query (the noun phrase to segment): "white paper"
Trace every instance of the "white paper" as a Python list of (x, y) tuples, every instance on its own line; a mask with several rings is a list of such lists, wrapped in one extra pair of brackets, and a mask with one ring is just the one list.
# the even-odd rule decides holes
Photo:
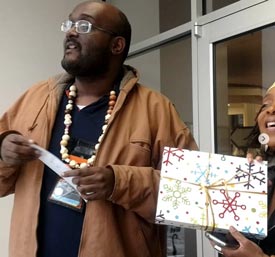
[(36, 149), (40, 151), (40, 155), (39, 159), (52, 170), (58, 175), (61, 177), (69, 184), (80, 194), (75, 184), (73, 184), (72, 179), (72, 177), (67, 177), (65, 178), (61, 176), (62, 173), (67, 171), (70, 170), (70, 167), (69, 167), (58, 158), (54, 155), (45, 149), (35, 144), (32, 144), (31, 146)]

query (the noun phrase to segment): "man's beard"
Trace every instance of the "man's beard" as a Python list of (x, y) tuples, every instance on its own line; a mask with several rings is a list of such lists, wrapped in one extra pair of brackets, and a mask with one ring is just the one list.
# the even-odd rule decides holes
[(66, 59), (65, 55), (61, 62), (62, 67), (70, 74), (75, 77), (83, 77), (98, 76), (102, 75), (107, 72), (109, 68), (109, 64), (110, 56), (109, 52), (105, 51), (106, 52), (101, 52), (100, 54), (94, 55), (85, 55), (87, 56), (82, 55), (76, 60), (71, 61)]

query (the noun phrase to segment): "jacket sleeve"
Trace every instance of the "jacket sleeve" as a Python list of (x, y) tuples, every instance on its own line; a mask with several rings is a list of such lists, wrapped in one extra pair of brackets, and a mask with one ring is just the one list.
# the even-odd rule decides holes
[[(113, 203), (120, 205), (127, 210), (133, 211), (134, 212), (149, 222), (154, 223), (156, 210), (158, 193), (160, 178), (160, 170), (155, 169), (151, 167), (138, 167), (123, 165), (111, 165), (114, 171), (115, 175), (115, 184), (114, 189), (112, 195), (110, 199)], [(177, 136), (177, 147), (188, 149), (197, 149), (197, 146), (192, 136), (187, 128), (181, 131)], [(161, 157), (158, 165), (160, 168)]]
[[(21, 114), (20, 110), (25, 109), (22, 106), (25, 96), (27, 93), (26, 91), (2, 116), (0, 119), (0, 133), (3, 137), (9, 133), (16, 133), (20, 134), (19, 130), (21, 130), (22, 126), (16, 125), (16, 123), (20, 124), (24, 124), (23, 121), (24, 117)], [(0, 159), (0, 197), (2, 197), (14, 193), (15, 185), (18, 176), (18, 172), (20, 168), (19, 166), (10, 166)], [(0, 135), (0, 145), (2, 142), (3, 138), (2, 139)]]
[(2, 161), (0, 161), (0, 197), (6, 196), (10, 194), (14, 193), (15, 182), (16, 182), (18, 172), (17, 174), (17, 171), (18, 167), (14, 167), (8, 166)]
[[(37, 83), (24, 92), (13, 104), (0, 118), (0, 134), (10, 133), (10, 131), (17, 132), (25, 136), (28, 136), (32, 128), (36, 126), (36, 122), (35, 117), (37, 117), (43, 105), (44, 105), (49, 94), (49, 90), (48, 81), (42, 81)], [(0, 161), (0, 196), (5, 196), (14, 192), (16, 182), (20, 171), (22, 166), (13, 166), (8, 165), (1, 160)], [(39, 101), (34, 100), (39, 98)]]
[[(17, 166), (13, 166), (7, 165), (0, 157), (0, 197), (1, 197), (14, 193), (15, 182), (17, 178), (17, 171), (19, 167)], [(11, 112), (6, 112), (2, 117), (0, 120), (0, 128), (1, 138), (0, 147), (5, 136), (11, 133), (18, 133), (17, 131), (13, 130), (11, 130), (11, 121), (12, 117)], [(0, 150), (1, 152), (1, 147)]]

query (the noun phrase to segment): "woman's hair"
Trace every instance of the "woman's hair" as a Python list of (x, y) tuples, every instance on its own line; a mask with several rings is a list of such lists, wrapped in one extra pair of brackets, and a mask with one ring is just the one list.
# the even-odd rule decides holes
[(261, 144), (259, 143), (258, 138), (260, 134), (260, 132), (257, 120), (259, 115), (261, 112), (263, 107), (261, 107), (256, 116), (255, 120), (255, 124), (248, 136), (244, 139), (247, 140), (247, 144), (248, 148), (260, 148)]

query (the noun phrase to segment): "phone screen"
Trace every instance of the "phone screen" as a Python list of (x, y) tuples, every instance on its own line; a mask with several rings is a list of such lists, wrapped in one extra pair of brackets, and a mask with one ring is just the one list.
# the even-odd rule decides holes
[(221, 247), (226, 247), (235, 249), (239, 247), (239, 243), (238, 242), (230, 233), (226, 233), (212, 232), (205, 232), (206, 237), (213, 241), (215, 244), (220, 246)]

